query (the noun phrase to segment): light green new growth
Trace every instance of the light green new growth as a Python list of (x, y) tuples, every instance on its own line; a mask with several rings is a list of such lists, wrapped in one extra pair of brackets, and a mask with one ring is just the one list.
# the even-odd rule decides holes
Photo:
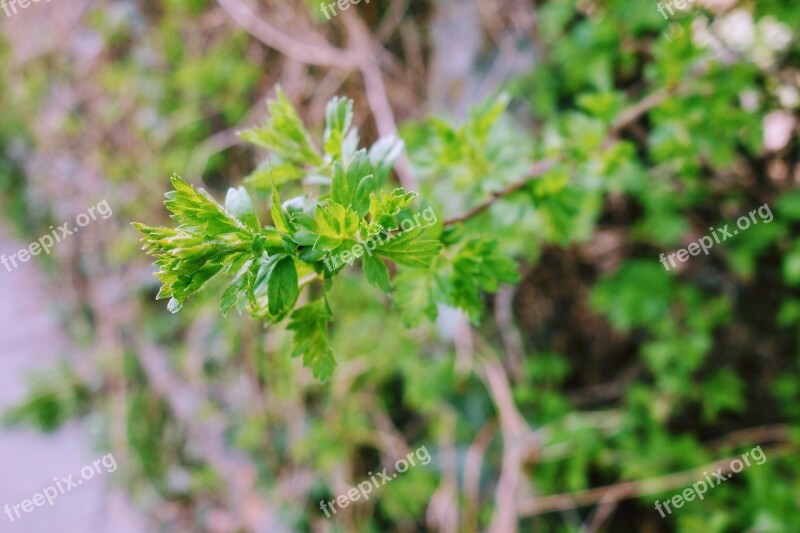
[[(168, 310), (178, 312), (186, 300), (223, 273), (231, 277), (220, 299), (223, 315), (235, 308), (274, 324), (290, 316), (288, 329), (294, 331), (294, 351), (321, 381), (331, 377), (336, 365), (326, 330), (333, 317), (327, 298), (331, 279), (343, 270), (325, 268), (324, 261), (371, 237), (385, 237), (397, 231), (403, 222), (416, 214), (410, 207), (419, 195), (399, 188), (389, 191), (382, 189), (404, 145), (396, 138), (380, 138), (369, 150), (358, 149), (359, 137), (353, 123), (353, 101), (335, 97), (327, 106), (322, 152), (318, 150), (286, 95), (281, 90), (269, 105), (269, 117), (263, 125), (240, 132), (242, 139), (269, 150), (275, 165), (262, 166), (246, 180), (257, 189), (271, 189), (271, 226), (260, 223), (256, 205), (244, 187), (229, 189), (223, 206), (216, 202), (211, 195), (176, 176), (172, 178), (173, 191), (166, 193), (166, 204), (178, 226), (172, 228), (133, 224), (143, 235), (144, 249), (156, 258), (156, 277), (163, 283), (157, 298), (169, 298)], [(400, 232), (363, 260), (363, 271), (368, 282), (386, 294), (392, 294), (392, 278), (383, 257), (397, 264), (395, 301), (407, 326), (418, 324), (423, 317), (435, 318), (437, 303), (463, 308), (475, 322), (481, 316), (480, 290), (495, 291), (500, 282), (517, 282), (515, 262), (499, 254), (493, 241), (477, 238), (454, 244), (446, 251), (441, 239), (442, 226)], [(328, 179), (328, 191), (316, 197), (299, 196), (282, 203), (278, 188), (287, 189), (309, 176)], [(308, 304), (295, 309), (302, 288), (317, 279), (322, 290), (310, 291)]]

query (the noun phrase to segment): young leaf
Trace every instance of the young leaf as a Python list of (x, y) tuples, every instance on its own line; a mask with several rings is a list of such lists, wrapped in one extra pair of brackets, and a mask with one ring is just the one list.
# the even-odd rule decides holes
[(375, 252), (400, 264), (416, 268), (427, 268), (433, 259), (438, 256), (442, 248), (441, 242), (437, 240), (423, 240), (419, 238), (424, 231), (424, 227), (415, 229), (392, 235), (391, 239), (384, 245), (377, 248)]
[(436, 281), (436, 274), (432, 270), (407, 270), (402, 272), (395, 277), (394, 305), (400, 309), (403, 322), (406, 327), (414, 327), (420, 324), (424, 317), (435, 321), (437, 314), (436, 301), (440, 298)]
[(326, 125), (324, 135), (324, 151), (335, 160), (341, 161), (344, 160), (343, 153), (343, 143), (352, 123), (353, 113), (353, 100), (346, 98), (335, 97), (327, 104), (325, 113), (326, 119)]
[(385, 230), (395, 227), (396, 216), (403, 209), (412, 203), (418, 194), (414, 192), (404, 193), (403, 188), (398, 188), (389, 193), (381, 191), (380, 196), (373, 194), (370, 197), (369, 214), (372, 224), (376, 225)]
[(277, 261), (277, 262), (271, 270), (268, 280), (268, 308), (270, 313), (277, 321), (281, 319), (293, 309), (299, 293), (297, 272), (293, 258), (287, 256)]
[(327, 331), (327, 325), (332, 320), (332, 315), (325, 301), (322, 299), (297, 309), (292, 313), (288, 329), (294, 331), (294, 340), (295, 348), (292, 355), (297, 356), (302, 355), (304, 365), (311, 368), (315, 377), (324, 381), (332, 375), (336, 365), (329, 343)]
[(353, 100), (345, 97), (333, 97), (327, 105), (325, 113), (326, 119), (325, 137), (327, 138), (332, 130), (340, 131), (343, 135), (348, 131), (352, 123), (353, 113)]
[(291, 232), (283, 212), (279, 195), (276, 188), (272, 187), (271, 201), (272, 199), (271, 212), (273, 223), (278, 230), (284, 234), (288, 234)]
[(359, 217), (350, 207), (346, 208), (342, 205), (335, 202), (330, 202), (325, 206), (318, 206), (314, 217), (301, 213), (296, 213), (293, 217), (293, 222), (305, 230), (294, 235), (294, 239), (300, 244), (312, 244), (314, 249), (327, 252), (332, 250), (339, 246), (343, 240), (354, 236), (359, 227)]
[(240, 315), (247, 302), (255, 306), (255, 299), (253, 293), (253, 285), (255, 276), (251, 268), (252, 262), (247, 262), (243, 268), (228, 288), (224, 292), (221, 299), (221, 309), (223, 316), (227, 316), (231, 309), (236, 307)]
[(239, 133), (243, 140), (270, 150), (279, 156), (284, 160), (301, 166), (305, 165), (317, 167), (323, 165), (323, 159), (311, 142), (307, 132), (295, 109), (283, 91), (278, 88), (276, 99), (268, 102), (269, 116), (266, 122), (261, 126), (245, 130)]
[(196, 189), (175, 174), (170, 180), (175, 190), (164, 194), (167, 199), (164, 203), (172, 214), (172, 218), (180, 224), (179, 229), (187, 229), (191, 228), (208, 236), (216, 236), (231, 233), (249, 233), (249, 229), (244, 223), (233, 216), (219, 204), (203, 189)]
[(359, 216), (359, 217), (363, 217), (368, 210), (370, 201), (370, 196), (374, 188), (374, 180), (372, 175), (368, 175), (360, 180), (357, 186), (353, 197), (352, 206)]
[(229, 189), (226, 195), (225, 204), (225, 209), (232, 215), (240, 220), (251, 229), (256, 232), (260, 230), (260, 225), (254, 205), (250, 196), (243, 187)]
[(376, 256), (369, 255), (364, 257), (363, 270), (368, 282), (385, 293), (389, 294), (391, 291), (391, 282), (388, 269), (382, 260)]
[(501, 116), (506, 109), (510, 101), (510, 96), (506, 93), (501, 93), (494, 98), (486, 101), (470, 110), (469, 118), (465, 126), (471, 135), (483, 141), (487, 138), (493, 126)]
[(331, 187), (331, 198), (336, 202), (344, 206), (352, 206), (359, 216), (363, 216), (369, 207), (370, 195), (373, 189), (374, 183), (371, 167), (365, 150), (359, 150), (348, 163), (346, 168), (338, 162), (334, 163)]
[(246, 224), (224, 209), (206, 191), (196, 189), (175, 175), (172, 179), (175, 190), (166, 194), (167, 199), (165, 203), (179, 224), (177, 228), (160, 228), (134, 223), (134, 227), (144, 234), (144, 249), (156, 258), (157, 271), (155, 275), (163, 284), (156, 298), (171, 298), (167, 308), (172, 312), (178, 312), (187, 298), (201, 290), (209, 280), (221, 273), (240, 270), (249, 257), (256, 253), (261, 253), (270, 236), (267, 231), (260, 233), (257, 238)]
[(382, 188), (392, 169), (395, 163), (402, 153), (404, 149), (404, 145), (403, 141), (393, 136), (389, 136), (381, 138), (373, 144), (369, 151), (369, 160), (374, 170), (375, 189), (377, 190)]
[(290, 182), (299, 180), (305, 177), (306, 173), (302, 168), (291, 162), (284, 162), (278, 156), (274, 156), (268, 161), (260, 165), (244, 179), (245, 183), (260, 191), (269, 190), (274, 186), (278, 186)]
[(519, 278), (514, 261), (499, 252), (497, 242), (493, 239), (478, 237), (467, 242), (450, 260), (450, 271), (443, 281), (447, 302), (466, 311), (472, 322), (477, 324), (479, 320), (484, 307), (481, 297), (481, 290), (489, 292), (495, 292), (501, 283), (517, 283)]

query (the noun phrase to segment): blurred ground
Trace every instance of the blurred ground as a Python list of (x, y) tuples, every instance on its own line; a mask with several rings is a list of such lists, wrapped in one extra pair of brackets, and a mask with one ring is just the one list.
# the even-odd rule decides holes
[[(48, 305), (49, 298), (35, 263), (29, 261), (16, 270), (0, 272), (0, 322), (15, 326), (0, 329), (0, 345), (4, 346), (0, 361), (0, 412), (25, 398), (25, 378), (34, 371), (55, 363), (69, 346)], [(54, 478), (77, 474), (83, 466), (105, 454), (92, 448), (91, 433), (86, 431), (85, 424), (72, 422), (54, 434), (44, 435), (34, 429), (0, 429), (0, 506), (18, 504), (50, 484)], [(58, 530), (65, 533), (106, 532), (122, 533), (142, 531), (120, 492), (108, 490), (104, 477), (98, 477), (61, 496), (52, 507), (44, 506), (12, 523), (4, 513), (0, 519), (0, 532), (51, 533), (54, 524), (59, 524)], [(11, 240), (6, 230), (0, 225), (0, 254), (8, 255), (19, 250), (24, 244)]]

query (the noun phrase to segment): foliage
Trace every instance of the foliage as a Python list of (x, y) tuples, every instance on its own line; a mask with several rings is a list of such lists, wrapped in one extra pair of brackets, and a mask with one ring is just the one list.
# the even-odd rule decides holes
[[(299, 354), (320, 380), (330, 378), (336, 366), (325, 330), (333, 317), (324, 297), (341, 268), (329, 268), (336, 258), (352, 251), (355, 259), (365, 255), (364, 272), (368, 281), (384, 292), (391, 292), (390, 276), (381, 256), (407, 268), (421, 270), (427, 284), (435, 284), (438, 290), (429, 293), (422, 309), (415, 307), (416, 302), (404, 296), (397, 302), (413, 325), (440, 301), (465, 310), (476, 323), (482, 311), (481, 291), (495, 292), (501, 283), (518, 281), (514, 263), (497, 252), (496, 242), (488, 238), (470, 239), (456, 249), (456, 241), (447, 243), (453, 251), (448, 258), (437, 259), (444, 245), (435, 234), (429, 239), (423, 226), (405, 230), (402, 222), (421, 217), (409, 208), (416, 195), (401, 189), (379, 190), (399, 154), (399, 141), (384, 138), (377, 141), (369, 150), (357, 150), (358, 132), (351, 127), (353, 103), (349, 99), (335, 98), (327, 106), (323, 153), (319, 153), (286, 95), (279, 89), (277, 98), (269, 103), (270, 116), (264, 125), (241, 132), (241, 138), (267, 149), (280, 160), (281, 175), (322, 177), (329, 186), (328, 192), (293, 197), (282, 204), (277, 187), (272, 188), (271, 216), (274, 225), (261, 227), (254, 202), (243, 187), (229, 189), (223, 208), (203, 189), (198, 190), (176, 176), (171, 180), (175, 190), (167, 194), (166, 205), (178, 225), (175, 229), (133, 224), (144, 235), (145, 249), (155, 257), (162, 288), (156, 298), (170, 298), (169, 309), (174, 313), (181, 309), (185, 300), (203, 289), (218, 274), (233, 274), (231, 283), (222, 297), (222, 312), (243, 308), (269, 323), (277, 323), (291, 313), (290, 329), (296, 331), (294, 356)], [(298, 273), (305, 275), (301, 285), (317, 279), (325, 282), (320, 293), (292, 313), (299, 294)], [(482, 128), (487, 129), (500, 113), (495, 112), (493, 117), (482, 117)], [(365, 239), (377, 240), (374, 257), (365, 243)]]
[[(28, 403), (10, 418), (50, 429), (89, 410), (127, 422), (109, 426), (107, 441), (124, 441), (131, 452), (129, 491), (146, 501), (161, 529), (208, 529), (216, 512), (231, 520), (244, 491), (294, 530), (486, 530), (501, 504), (496, 488), (506, 469), (506, 421), (517, 416), (536, 438), (536, 451), (520, 466), (520, 482), (534, 503), (552, 495), (638, 481), (656, 482), (654, 490), (605, 506), (597, 501), (562, 512), (525, 512), (519, 518), (520, 531), (580, 531), (607, 509), (606, 530), (783, 532), (797, 530), (800, 337), (800, 195), (797, 190), (797, 137), (778, 150), (764, 148), (766, 117), (779, 112), (797, 121), (798, 8), (786, 2), (756, 1), (727, 12), (697, 5), (680, 20), (665, 21), (652, 4), (566, 0), (536, 3), (535, 39), (509, 39), (537, 58), (531, 71), (507, 80), (501, 91), (462, 114), (409, 112), (397, 138), (374, 135), (361, 82), (348, 78), (326, 106), (331, 79), (308, 67), (305, 90), (297, 90), (296, 73), (247, 34), (214, 25), (217, 4), (166, 2), (145, 30), (133, 18), (96, 14), (92, 25), (110, 45), (92, 77), (53, 69), (49, 58), (12, 75), (1, 100), (10, 118), (0, 126), (0, 180), (10, 211), (33, 238), (64, 217), (52, 215), (65, 191), (21, 164), (56, 145), (89, 167), (99, 166), (119, 204), (119, 219), (147, 221), (136, 225), (156, 263), (157, 288), (128, 226), (74, 257), (103, 258), (75, 265), (63, 256), (57, 266), (96, 295), (120, 294), (129, 305), (101, 306), (104, 300), (63, 296), (72, 334), (81, 347), (98, 341), (99, 364), (91, 372), (69, 373), (63, 392), (33, 386)], [(762, 444), (768, 459), (663, 519), (652, 505), (682, 490), (657, 486), (659, 480), (745, 451)], [(139, 114), (125, 113), (117, 97), (94, 99), (45, 139), (23, 129), (47, 103), (48, 86), (76, 85), (85, 77), (115, 96), (124, 87)], [(399, 444), (432, 450), (433, 463), (412, 469), (374, 496), (327, 520), (318, 505), (394, 461)], [(657, 259), (764, 204), (770, 205), (775, 220), (757, 225), (668, 272)], [(206, 155), (207, 140), (250, 122), (248, 110), (277, 79), (294, 90), (269, 100), (267, 120), (240, 133), (247, 144)], [(436, 35), (427, 11), (413, 2), (385, 61), (413, 64), (407, 35)], [(250, 467), (254, 480), (243, 482), (203, 448), (207, 435)], [(404, 151), (420, 184), (412, 191), (397, 187), (393, 169)], [(500, 398), (483, 365), (496, 353), (511, 394)], [(151, 353), (182, 388), (176, 402), (152, 368)], [(386, 2), (358, 6), (376, 22), (395, 16)], [(332, 262), (368, 239), (382, 240), (373, 253)], [(425, 212), (437, 214), (431, 227), (400, 231)], [(157, 199), (175, 171), (166, 204), (172, 224)], [(449, 504), (458, 525), (435, 523)], [(479, 86), (490, 77), (479, 58), (474, 74)], [(460, 222), (452, 221), (486, 201), (489, 206)], [(641, 113), (621, 127), (617, 121), (634, 108)], [(151, 301), (169, 298), (170, 315)], [(398, 113), (411, 99), (396, 99)], [(125, 361), (120, 371), (108, 359)]]

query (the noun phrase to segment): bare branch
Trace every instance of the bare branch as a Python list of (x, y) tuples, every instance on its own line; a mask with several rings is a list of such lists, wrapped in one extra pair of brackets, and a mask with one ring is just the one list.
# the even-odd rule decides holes
[(331, 45), (322, 46), (308, 43), (298, 40), (272, 25), (257, 14), (254, 9), (241, 0), (218, 0), (219, 4), (237, 24), (258, 40), (289, 58), (302, 63), (339, 68), (354, 69), (359, 66), (359, 59), (352, 50), (338, 48)]

